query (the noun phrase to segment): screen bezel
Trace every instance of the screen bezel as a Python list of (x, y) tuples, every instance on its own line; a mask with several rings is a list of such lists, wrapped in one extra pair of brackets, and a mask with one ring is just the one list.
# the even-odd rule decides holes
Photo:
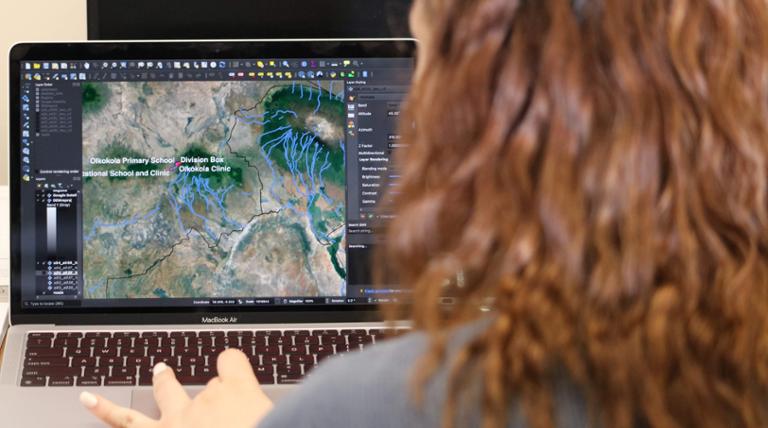
[(20, 246), (20, 169), (15, 167), (20, 163), (20, 90), (22, 61), (31, 61), (179, 59), (329, 58), (415, 58), (416, 41), (412, 39), (324, 39), (318, 40), (187, 41), (20, 43), (11, 48), (9, 57), (10, 131), (9, 148), (10, 169), (10, 282), (11, 324), (47, 324), (68, 325), (125, 324), (201, 324), (205, 317), (227, 318), (232, 323), (364, 322), (381, 319), (376, 305), (271, 306), (254, 308), (224, 307), (210, 307), (152, 308), (142, 307), (124, 308), (22, 309)]

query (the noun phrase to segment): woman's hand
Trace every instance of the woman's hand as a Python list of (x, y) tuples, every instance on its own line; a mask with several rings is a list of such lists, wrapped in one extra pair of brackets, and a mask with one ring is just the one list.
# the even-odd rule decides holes
[(249, 360), (242, 352), (235, 350), (228, 350), (220, 354), (217, 361), (218, 376), (210, 381), (204, 390), (193, 399), (189, 397), (170, 369), (163, 362), (153, 368), (153, 386), (155, 399), (161, 412), (161, 420), (154, 420), (137, 411), (119, 406), (102, 397), (86, 392), (81, 393), (80, 402), (97, 417), (112, 427), (127, 428), (187, 428), (202, 427), (253, 428), (272, 409), (272, 402), (262, 391), (252, 370)]

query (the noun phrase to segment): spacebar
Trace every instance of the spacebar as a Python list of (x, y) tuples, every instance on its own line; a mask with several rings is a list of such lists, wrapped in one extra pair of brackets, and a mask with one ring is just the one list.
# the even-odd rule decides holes
[(205, 377), (206, 376), (178, 376), (177, 379), (182, 385), (204, 385), (208, 383), (213, 377), (209, 376)]

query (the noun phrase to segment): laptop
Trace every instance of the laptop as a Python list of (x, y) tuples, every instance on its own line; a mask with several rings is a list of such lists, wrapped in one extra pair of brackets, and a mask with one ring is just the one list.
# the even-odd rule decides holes
[(275, 399), (289, 392), (324, 359), (363, 349), (401, 330), (385, 327), (377, 316), (377, 305), (408, 297), (399, 287), (373, 288), (369, 261), (380, 239), (375, 232), (384, 189), (396, 184), (397, 174), (389, 162), (398, 144), (397, 119), (413, 72), (415, 41), (406, 39), (178, 42), (23, 43), (10, 51), (11, 324), (0, 369), (0, 414), (13, 426), (100, 426), (76, 401), (83, 388), (157, 417), (151, 393), (151, 367), (161, 361), (171, 366), (192, 395), (215, 375), (215, 356), (228, 347), (245, 351), (265, 391)]

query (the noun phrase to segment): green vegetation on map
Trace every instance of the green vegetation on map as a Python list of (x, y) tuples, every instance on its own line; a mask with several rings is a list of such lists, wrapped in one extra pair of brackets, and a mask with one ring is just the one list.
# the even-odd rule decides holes
[[(290, 86), (284, 86), (270, 94), (264, 104), (265, 117), (277, 115), (264, 126), (264, 132), (266, 136), (261, 139), (262, 146), (273, 137), (272, 132), (279, 128), (287, 126), (299, 135), (307, 131), (307, 124), (303, 121), (311, 114), (329, 122), (331, 126), (343, 129), (345, 108), (343, 100), (331, 99), (328, 92), (324, 90), (320, 107), (315, 114), (317, 104), (316, 95), (309, 100), (306, 95), (302, 96), (299, 90)], [(330, 152), (329, 160), (331, 167), (324, 177), (326, 182), (330, 182), (343, 186), (346, 181), (344, 162), (344, 153), (338, 141), (324, 140), (322, 136), (315, 133), (318, 142), (324, 145)], [(285, 159), (285, 154), (282, 146), (277, 145), (270, 154), (270, 158), (286, 171), (290, 170)], [(306, 172), (306, 163), (300, 162), (298, 166), (301, 172)], [(297, 116), (278, 113), (285, 111), (295, 112)]]
[(110, 96), (110, 92), (107, 84), (98, 82), (88, 82), (82, 84), (82, 110), (84, 114), (99, 112), (106, 104)]

